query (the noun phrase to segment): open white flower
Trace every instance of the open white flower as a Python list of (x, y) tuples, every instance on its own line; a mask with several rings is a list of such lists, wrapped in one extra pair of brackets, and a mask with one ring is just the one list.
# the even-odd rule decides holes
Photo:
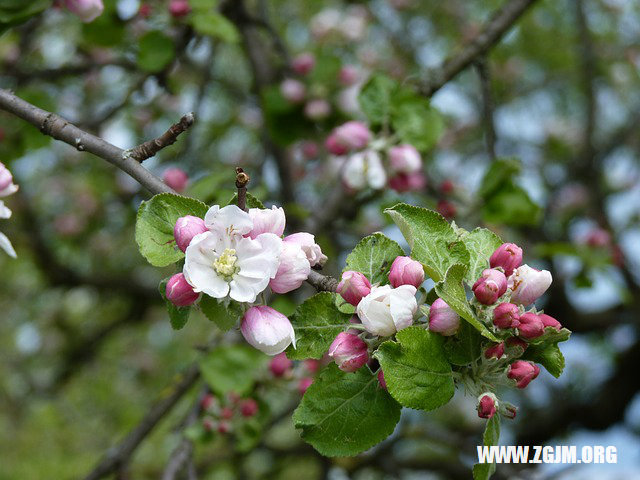
[(417, 310), (417, 303), (415, 298), (416, 288), (412, 285), (402, 285), (393, 289), (389, 284), (372, 288), (370, 293), (358, 303), (356, 311), (366, 330), (370, 333), (381, 336), (389, 336), (413, 324), (413, 318)]
[(248, 214), (235, 206), (220, 207), (214, 205), (205, 216), (205, 222), (210, 231), (195, 236), (186, 250), (185, 264), (183, 272), (188, 282), (196, 292), (202, 292), (214, 298), (224, 298), (228, 296), (239, 302), (254, 302), (258, 294), (265, 290), (271, 278), (275, 277), (279, 264), (279, 259), (282, 248), (282, 240), (274, 234), (266, 233), (259, 235), (254, 239), (241, 236), (251, 230), (252, 224)]
[[(13, 183), (13, 178), (10, 171), (0, 162), (0, 198), (8, 196), (14, 193), (18, 190), (18, 186)], [(10, 241), (4, 234), (0, 232), (0, 249), (4, 250), (11, 257), (16, 258), (16, 253)], [(11, 217), (12, 213), (10, 209), (5, 206), (4, 202), (0, 200), (0, 219), (7, 219)]]
[(373, 150), (366, 150), (366, 151), (354, 153), (346, 161), (342, 175), (343, 182), (350, 188), (354, 190), (360, 190), (369, 187), (373, 189), (379, 189), (384, 188), (387, 178), (379, 153)]

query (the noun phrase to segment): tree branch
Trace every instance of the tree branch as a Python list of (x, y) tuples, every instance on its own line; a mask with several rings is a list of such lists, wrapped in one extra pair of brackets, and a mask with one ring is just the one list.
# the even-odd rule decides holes
[(154, 404), (138, 425), (117, 445), (109, 450), (90, 473), (86, 476), (84, 480), (96, 480), (106, 477), (121, 468), (129, 459), (143, 440), (151, 433), (156, 426), (172, 409), (178, 402), (190, 389), (200, 377), (199, 366), (195, 362), (181, 374), (178, 382), (174, 385), (170, 392)]
[(493, 112), (494, 108), (493, 98), (491, 90), (491, 82), (489, 70), (488, 61), (486, 57), (481, 57), (475, 62), (475, 66), (480, 82), (482, 100), (483, 120), (485, 128), (485, 138), (488, 155), (492, 160), (496, 158), (496, 153), (495, 149), (496, 137)]
[(458, 53), (446, 59), (440, 68), (431, 72), (425, 80), (420, 83), (419, 88), (420, 92), (428, 98), (470, 65), (475, 59), (484, 54), (501, 39), (504, 35), (536, 0), (511, 0), (495, 13), (484, 26), (479, 34)]
[(125, 152), (128, 156), (140, 162), (154, 156), (160, 150), (175, 143), (178, 136), (192, 126), (195, 121), (195, 116), (193, 111), (182, 116), (179, 122), (175, 123), (163, 134), (159, 137), (155, 139), (147, 141)]
[(44, 134), (66, 143), (81, 151), (87, 151), (107, 161), (131, 176), (150, 192), (154, 194), (166, 192), (176, 193), (165, 184), (157, 177), (141, 165), (134, 159), (126, 155), (124, 150), (100, 138), (82, 130), (56, 114), (41, 109), (23, 100), (6, 90), (0, 88), (0, 108), (32, 124)]

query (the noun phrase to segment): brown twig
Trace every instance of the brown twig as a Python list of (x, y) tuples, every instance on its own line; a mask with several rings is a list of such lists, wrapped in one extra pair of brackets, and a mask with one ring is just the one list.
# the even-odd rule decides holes
[(500, 40), (503, 36), (536, 0), (511, 0), (494, 13), (490, 20), (486, 23), (478, 35), (458, 53), (446, 59), (441, 67), (430, 73), (429, 77), (420, 83), (419, 88), (420, 92), (428, 97), (432, 95), (471, 64), (477, 58), (485, 53)]
[(175, 192), (133, 158), (125, 154), (124, 150), (112, 144), (77, 127), (58, 115), (41, 109), (25, 101), (5, 89), (0, 89), (0, 108), (32, 124), (44, 134), (66, 143), (81, 151), (87, 151), (107, 161), (127, 173), (152, 193)]
[(191, 112), (182, 116), (180, 120), (172, 125), (165, 133), (155, 139), (147, 141), (131, 149), (126, 152), (130, 157), (140, 162), (152, 157), (158, 152), (164, 148), (173, 144), (177, 141), (178, 136), (192, 126), (195, 121), (195, 114)]
[(236, 186), (238, 190), (237, 195), (237, 204), (239, 208), (245, 211), (248, 211), (246, 204), (247, 185), (250, 180), (250, 176), (240, 167), (236, 167)]
[(187, 393), (200, 377), (199, 365), (195, 362), (181, 374), (179, 380), (173, 387), (169, 393), (164, 395), (149, 411), (141, 421), (120, 443), (109, 450), (90, 473), (86, 476), (84, 480), (97, 480), (105, 477), (120, 469), (129, 459), (143, 440), (147, 437), (156, 426), (172, 409), (183, 396)]

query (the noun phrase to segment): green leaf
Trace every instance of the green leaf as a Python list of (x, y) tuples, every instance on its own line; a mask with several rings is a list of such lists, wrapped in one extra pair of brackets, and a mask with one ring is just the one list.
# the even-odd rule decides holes
[(374, 75), (368, 80), (359, 93), (358, 99), (361, 109), (368, 119), (371, 125), (382, 125), (387, 123), (391, 112), (391, 101), (393, 93), (398, 87), (397, 82), (384, 75)]
[(26, 21), (31, 17), (50, 7), (51, 3), (51, 0), (33, 0), (26, 2), (23, 0), (3, 0), (0, 4), (0, 34), (1, 34), (10, 27), (20, 24)]
[(171, 325), (174, 330), (180, 330), (186, 325), (191, 311), (191, 306), (179, 307), (175, 305), (166, 298), (166, 288), (169, 278), (166, 278), (160, 282), (158, 288), (162, 297), (165, 301)]
[(444, 122), (439, 112), (431, 106), (429, 100), (408, 89), (404, 88), (395, 95), (392, 100), (391, 125), (402, 142), (411, 144), (419, 150), (425, 151), (434, 147), (440, 138), (444, 130)]
[(458, 332), (452, 336), (445, 337), (443, 346), (446, 356), (450, 363), (460, 366), (464, 366), (469, 364), (481, 356), (481, 343), (482, 339), (478, 331), (470, 323), (463, 321), (460, 325)]
[(235, 26), (228, 19), (218, 12), (212, 10), (205, 12), (201, 11), (191, 17), (191, 23), (195, 31), (200, 34), (210, 36), (227, 43), (238, 43), (240, 36)]
[(398, 204), (385, 210), (391, 217), (399, 228), (412, 249), (411, 256), (423, 264), (428, 275), (437, 282), (443, 278), (448, 268), (455, 263), (468, 264), (469, 260), (469, 253), (464, 244), (458, 237), (453, 227), (439, 214), (430, 210), (405, 204)]
[(306, 392), (300, 404), (293, 414), (295, 427), (302, 429), (302, 438), (309, 443), (321, 454), (327, 456), (351, 456), (362, 452), (377, 444), (391, 434), (399, 420), (401, 407), (385, 390), (379, 387), (376, 375), (371, 373), (367, 368), (362, 368), (354, 373), (346, 373), (339, 370), (335, 364), (331, 364), (323, 371)]
[(483, 198), (489, 198), (498, 192), (504, 184), (512, 181), (513, 177), (520, 172), (520, 162), (515, 158), (504, 158), (493, 161), (484, 176), (478, 193)]
[(418, 326), (414, 326), (402, 330), (396, 334), (396, 342), (390, 341), (383, 342), (373, 356), (378, 359), (382, 368), (389, 393), (401, 404), (406, 407), (425, 410), (432, 410), (446, 404), (452, 397), (455, 391), (451, 367), (445, 356), (442, 344), (443, 340), (442, 336), (431, 333)]
[(483, 270), (489, 267), (489, 258), (502, 243), (502, 240), (496, 234), (485, 228), (476, 228), (471, 232), (462, 236), (461, 238), (465, 245), (469, 253), (470, 257), (469, 263), (470, 267), (467, 272), (466, 279), (468, 283), (473, 284), (480, 276)]
[[(246, 208), (257, 208), (264, 209), (266, 208), (262, 202), (251, 194), (247, 192), (246, 195)], [(237, 205), (237, 193), (235, 193), (226, 205)]]
[(335, 305), (334, 294), (327, 292), (321, 292), (309, 298), (298, 307), (290, 319), (296, 335), (296, 349), (291, 345), (287, 350), (287, 357), (300, 360), (311, 358), (319, 359), (325, 354), (335, 337), (349, 325), (350, 314), (340, 312)]
[(237, 345), (223, 345), (216, 348), (203, 357), (199, 363), (202, 376), (211, 389), (218, 395), (224, 395), (230, 392), (234, 392), (240, 395), (248, 393), (252, 388), (263, 364), (265, 363), (268, 357), (257, 350), (243, 344)]
[(165, 68), (173, 59), (175, 55), (174, 41), (159, 31), (149, 31), (140, 38), (138, 45), (139, 50), (137, 62), (139, 67), (144, 70), (150, 72), (158, 72)]
[(375, 233), (362, 239), (347, 257), (346, 261), (346, 265), (343, 271), (352, 270), (363, 273), (369, 280), (372, 283), (388, 284), (388, 276), (391, 265), (397, 256), (403, 256), (404, 252), (398, 244), (381, 233)]
[(447, 271), (444, 280), (436, 284), (435, 289), (437, 294), (454, 310), (463, 318), (479, 331), (485, 337), (495, 342), (499, 342), (498, 338), (476, 317), (467, 299), (466, 293), (463, 284), (467, 269), (466, 265), (456, 264), (450, 267)]
[[(486, 446), (497, 446), (499, 441), (500, 431), (500, 420), (499, 415), (496, 414), (488, 420), (485, 429), (483, 436), (483, 444)], [(496, 469), (496, 463), (485, 463), (483, 464), (476, 464), (473, 468), (473, 480), (487, 480), (492, 476)]]
[(244, 313), (244, 308), (243, 304), (231, 300), (227, 304), (207, 295), (203, 295), (199, 303), (201, 310), (208, 319), (216, 324), (222, 331), (227, 331), (236, 325)]
[(141, 203), (137, 216), (135, 232), (135, 238), (141, 253), (152, 265), (160, 267), (168, 265), (181, 259), (185, 254), (175, 247), (173, 231), (177, 219), (186, 215), (192, 215), (203, 218), (208, 209), (207, 205), (197, 200), (170, 193), (161, 193)]
[(545, 334), (537, 338), (529, 340), (529, 346), (521, 358), (541, 364), (550, 373), (557, 378), (562, 374), (565, 364), (565, 359), (558, 345), (559, 342), (563, 342), (568, 340), (571, 334), (570, 330), (563, 328), (559, 331), (551, 327), (545, 327)]

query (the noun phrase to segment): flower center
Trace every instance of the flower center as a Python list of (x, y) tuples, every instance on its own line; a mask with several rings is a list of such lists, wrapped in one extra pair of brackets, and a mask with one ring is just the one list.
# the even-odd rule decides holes
[(236, 271), (236, 267), (235, 265), (237, 260), (236, 251), (235, 249), (226, 248), (220, 256), (214, 261), (213, 266), (217, 273), (226, 278), (231, 277)]

